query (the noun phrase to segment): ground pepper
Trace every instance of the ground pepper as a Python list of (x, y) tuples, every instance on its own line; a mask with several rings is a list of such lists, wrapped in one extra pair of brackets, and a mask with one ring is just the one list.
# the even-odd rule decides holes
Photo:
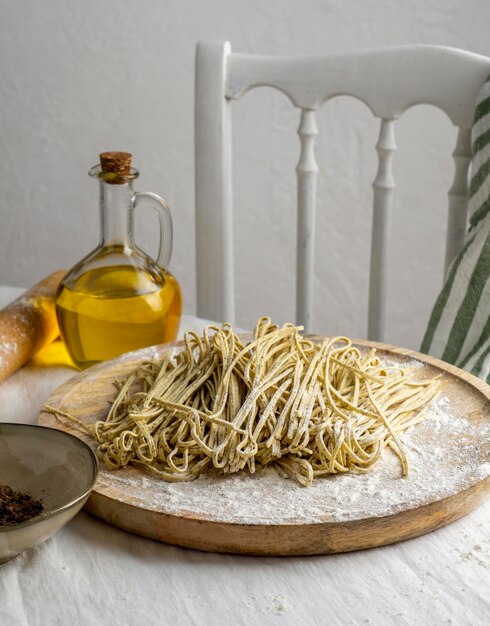
[(33, 499), (30, 495), (14, 491), (12, 488), (6, 485), (0, 485), (0, 527), (6, 526), (26, 521), (40, 514), (43, 510), (43, 506), (41, 502)]

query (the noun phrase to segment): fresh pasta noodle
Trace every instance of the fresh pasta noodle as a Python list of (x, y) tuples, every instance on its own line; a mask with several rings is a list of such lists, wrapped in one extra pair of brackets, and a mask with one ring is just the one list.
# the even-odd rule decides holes
[[(259, 320), (249, 344), (234, 332), (230, 324), (208, 327), (201, 336), (193, 332), (186, 333), (183, 349), (175, 353), (169, 349), (160, 362), (145, 362), (135, 369), (124, 382), (118, 384), (118, 393), (105, 420), (89, 426), (75, 419), (98, 443), (98, 454), (110, 468), (117, 469), (132, 464), (140, 464), (167, 481), (189, 481), (214, 468), (225, 475), (247, 469), (251, 474), (260, 466), (273, 465), (282, 477), (291, 477), (307, 487), (317, 477), (344, 472), (370, 472), (388, 445), (399, 458), (403, 475), (408, 474), (408, 462), (400, 437), (401, 433), (424, 419), (423, 411), (437, 392), (436, 380), (414, 380), (410, 371), (383, 365), (374, 350), (364, 354), (345, 337), (326, 338), (320, 344), (301, 334), (302, 327), (287, 324), (279, 328), (265, 317)], [(51, 409), (55, 413), (63, 415), (63, 411)]]

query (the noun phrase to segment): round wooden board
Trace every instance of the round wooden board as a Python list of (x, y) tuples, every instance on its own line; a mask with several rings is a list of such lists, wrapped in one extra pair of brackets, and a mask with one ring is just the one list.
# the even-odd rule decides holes
[[(299, 555), (335, 553), (376, 547), (415, 537), (443, 526), (475, 509), (490, 487), (490, 387), (476, 377), (436, 359), (412, 351), (378, 343), (355, 341), (362, 350), (375, 347), (381, 358), (392, 364), (415, 367), (417, 377), (441, 375), (441, 395), (444, 409), (413, 429), (412, 463), (414, 477), (401, 478), (395, 457), (381, 462), (367, 475), (339, 475), (315, 480), (312, 487), (304, 488), (267, 470), (263, 475), (206, 476), (190, 483), (166, 483), (137, 467), (111, 471), (101, 464), (98, 480), (84, 509), (109, 523), (127, 531), (171, 544), (208, 551), (260, 555)], [(56, 390), (46, 404), (90, 423), (105, 417), (116, 392), (113, 381), (123, 379), (138, 363), (161, 356), (164, 351), (183, 345), (179, 342), (140, 350), (100, 364), (76, 375)], [(42, 411), (38, 420), (40, 424), (71, 432), (96, 448), (96, 443), (65, 418)]]

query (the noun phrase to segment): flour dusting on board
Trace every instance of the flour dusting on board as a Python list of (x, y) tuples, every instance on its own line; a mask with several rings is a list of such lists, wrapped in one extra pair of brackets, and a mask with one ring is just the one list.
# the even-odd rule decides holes
[(272, 525), (281, 524), (302, 524), (326, 522), (341, 522), (390, 515), (435, 501), (457, 493), (490, 475), (490, 455), (482, 459), (482, 446), (475, 444), (475, 439), (481, 443), (490, 442), (490, 424), (483, 425), (453, 414), (448, 398), (440, 396), (428, 410), (426, 421), (405, 433), (402, 439), (409, 461), (409, 477), (402, 478), (399, 460), (390, 450), (386, 450), (382, 458), (369, 474), (341, 474), (315, 479), (312, 486), (304, 488), (295, 481), (279, 477), (273, 468), (262, 469), (252, 476), (245, 472), (224, 476), (211, 472), (187, 483), (169, 483), (138, 470), (128, 468), (112, 472), (103, 467), (96, 488), (109, 497), (123, 488), (131, 504), (164, 513), (225, 523)]

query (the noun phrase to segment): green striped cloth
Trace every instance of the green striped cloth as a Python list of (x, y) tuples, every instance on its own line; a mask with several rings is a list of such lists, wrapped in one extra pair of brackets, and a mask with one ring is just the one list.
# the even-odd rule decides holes
[(469, 207), (469, 227), (464, 246), (451, 265), (443, 288), (434, 306), (422, 344), (421, 351), (461, 367), (490, 383), (490, 76), (479, 92), (472, 131), (472, 153)]

